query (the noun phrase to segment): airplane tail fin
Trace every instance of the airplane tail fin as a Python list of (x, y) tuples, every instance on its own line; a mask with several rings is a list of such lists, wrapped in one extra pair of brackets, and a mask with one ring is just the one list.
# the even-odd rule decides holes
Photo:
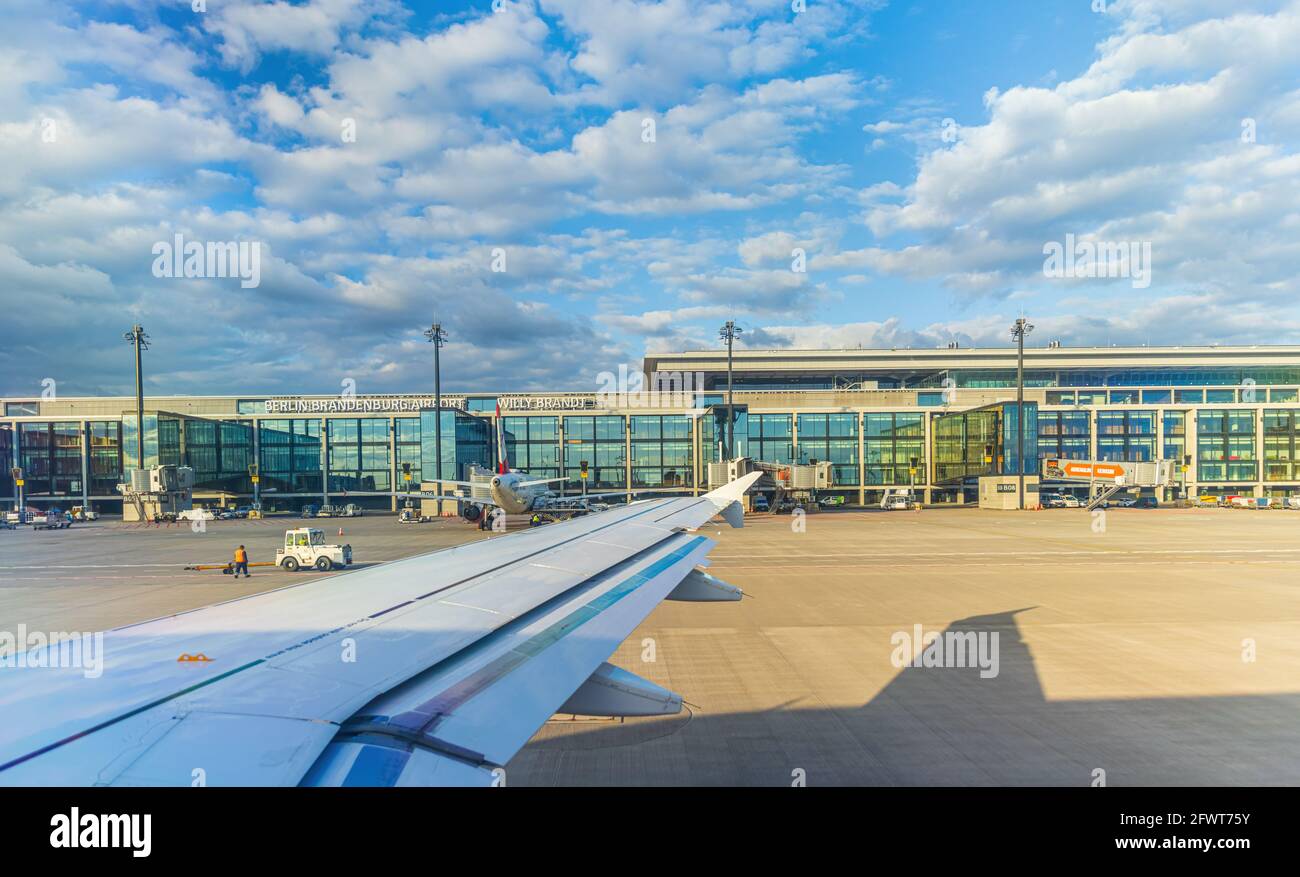
[(497, 474), (506, 474), (510, 472), (505, 442), (505, 437), (499, 401), (496, 406), (496, 423), (498, 455), (497, 468)]

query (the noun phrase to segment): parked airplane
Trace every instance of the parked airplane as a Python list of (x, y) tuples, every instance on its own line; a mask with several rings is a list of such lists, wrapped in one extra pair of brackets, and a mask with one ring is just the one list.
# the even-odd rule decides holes
[[(661, 600), (735, 601), (742, 590), (703, 573), (714, 540), (694, 532), (720, 514), (735, 528), (744, 524), (740, 500), (761, 473), (753, 473), (700, 497), (649, 499), (594, 515), (346, 573), (94, 635), (21, 651), (7, 659), (34, 670), (0, 673), (0, 786), (191, 785), (200, 768), (208, 786), (304, 785), (309, 786), (486, 785), (504, 782), (504, 766), (551, 715), (640, 716), (677, 714), (682, 697), (605, 661)], [(347, 648), (362, 658), (340, 661)]]
[[(605, 498), (649, 491), (625, 491), (591, 494), (581, 497), (562, 497), (549, 488), (550, 484), (567, 481), (565, 477), (542, 479), (531, 478), (528, 473), (511, 469), (506, 451), (503, 423), (498, 405), (496, 421), (498, 457), (496, 471), (489, 483), (490, 498), (442, 495), (433, 497), (465, 503), (463, 515), (470, 521), (476, 521), (483, 512), (482, 505), (497, 506), (509, 514), (525, 514), (537, 511), (568, 512), (584, 511), (590, 502)], [(484, 486), (480, 483), (442, 479), (440, 483), (473, 489)]]

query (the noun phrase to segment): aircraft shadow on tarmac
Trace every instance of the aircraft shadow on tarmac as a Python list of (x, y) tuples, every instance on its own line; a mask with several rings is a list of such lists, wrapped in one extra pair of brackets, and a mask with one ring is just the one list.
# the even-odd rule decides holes
[(507, 765), (512, 785), (791, 785), (801, 776), (808, 785), (866, 785), (976, 786), (983, 785), (1089, 786), (1104, 772), (1106, 785), (1294, 785), (1300, 782), (1300, 694), (1048, 701), (1016, 619), (1023, 609), (956, 620), (945, 631), (999, 633), (999, 673), (983, 679), (979, 667), (947, 668), (904, 667), (875, 697), (861, 707), (830, 709), (787, 705), (768, 711), (593, 723), (583, 733), (534, 740)]

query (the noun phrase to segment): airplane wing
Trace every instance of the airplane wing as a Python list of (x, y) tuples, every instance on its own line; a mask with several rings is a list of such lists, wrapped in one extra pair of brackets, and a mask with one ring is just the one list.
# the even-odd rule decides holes
[(552, 714), (647, 715), (680, 711), (681, 697), (604, 661), (662, 599), (733, 600), (740, 591), (701, 572), (714, 541), (694, 532), (719, 513), (734, 527), (743, 524), (739, 499), (758, 476), (756, 472), (701, 497), (651, 500), (590, 516), (339, 575), (105, 632), (99, 650), (88, 644), (75, 661), (67, 643), (0, 657), (0, 785), (482, 785), (498, 781), (504, 765)]
[[(410, 495), (424, 499), (442, 500), (449, 502), (457, 502), (483, 506), (488, 506), (499, 507), (499, 504), (490, 497), (479, 497), (448, 495), (439, 495), (432, 492), (423, 492), (415, 491)], [(398, 496), (404, 496), (407, 494), (398, 494)]]
[(540, 479), (520, 482), (516, 485), (519, 487), (524, 487), (541, 485), (553, 483), (562, 482), (569, 480), (567, 476), (566, 477), (562, 477), (546, 479)]

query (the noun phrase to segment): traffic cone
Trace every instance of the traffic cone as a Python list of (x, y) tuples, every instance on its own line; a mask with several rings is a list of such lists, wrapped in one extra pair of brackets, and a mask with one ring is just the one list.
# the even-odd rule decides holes
[(341, 526), (338, 530), (338, 536), (341, 537), (344, 535), (344, 530)]

